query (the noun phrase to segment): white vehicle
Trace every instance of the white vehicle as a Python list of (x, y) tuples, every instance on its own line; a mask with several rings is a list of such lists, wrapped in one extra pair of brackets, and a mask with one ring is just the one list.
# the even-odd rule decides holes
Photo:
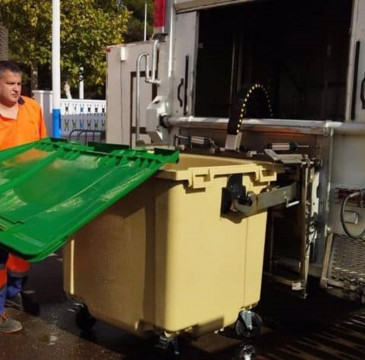
[(270, 207), (267, 228), (264, 274), (304, 298), (307, 294), (308, 275), (318, 278), (321, 287), (337, 296), (364, 301), (365, 271), (365, 160), (365, 12), (365, 0), (229, 0), (155, 0), (155, 31), (152, 40), (108, 47), (107, 108), (107, 143), (175, 145), (183, 151), (274, 161), (283, 165), (285, 173), (280, 175), (278, 185), (282, 186), (295, 181), (299, 194), (285, 205)]

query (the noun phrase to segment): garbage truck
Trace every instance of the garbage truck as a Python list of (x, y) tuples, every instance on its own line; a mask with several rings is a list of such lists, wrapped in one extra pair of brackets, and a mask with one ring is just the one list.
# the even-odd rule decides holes
[(113, 143), (169, 145), (179, 149), (182, 153), (208, 154), (215, 157), (269, 161), (281, 165), (284, 170), (275, 182), (281, 185), (296, 182), (299, 196), (283, 205), (268, 207), (263, 276), (282, 285), (303, 298), (307, 296), (308, 275), (317, 278), (323, 290), (340, 297), (364, 301), (364, 287), (365, 221), (364, 217), (365, 181), (363, 156), (365, 145), (365, 0), (312, 0), (308, 1), (272, 0), (155, 0), (154, 33), (150, 40), (107, 47), (107, 141)]

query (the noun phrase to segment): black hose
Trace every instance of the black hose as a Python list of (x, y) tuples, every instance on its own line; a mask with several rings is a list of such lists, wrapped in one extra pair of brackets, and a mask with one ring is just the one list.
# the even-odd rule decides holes
[(356, 235), (352, 234), (347, 227), (344, 216), (345, 210), (346, 205), (349, 199), (360, 196), (360, 202), (362, 201), (362, 197), (364, 190), (363, 188), (362, 190), (356, 191), (352, 193), (351, 193), (344, 198), (342, 202), (340, 214), (341, 223), (345, 232), (349, 237), (357, 239), (362, 239), (365, 235), (365, 227), (364, 229), (360, 234)]

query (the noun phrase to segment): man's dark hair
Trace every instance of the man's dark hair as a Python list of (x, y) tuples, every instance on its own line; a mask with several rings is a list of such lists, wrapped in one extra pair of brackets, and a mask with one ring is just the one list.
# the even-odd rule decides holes
[(21, 69), (14, 63), (6, 60), (1, 60), (0, 63), (0, 78), (1, 78), (4, 72), (9, 71), (13, 73), (20, 74), (22, 73)]

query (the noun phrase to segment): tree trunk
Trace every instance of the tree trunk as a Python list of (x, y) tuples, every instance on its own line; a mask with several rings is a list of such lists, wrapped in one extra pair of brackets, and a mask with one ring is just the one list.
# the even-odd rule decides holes
[(0, 60), (8, 60), (8, 32), (7, 28), (0, 23)]
[(70, 86), (68, 81), (66, 80), (64, 84), (64, 87), (63, 88), (67, 99), (72, 99), (71, 91)]
[(31, 91), (34, 90), (38, 90), (38, 65), (36, 63), (32, 63), (31, 66)]

